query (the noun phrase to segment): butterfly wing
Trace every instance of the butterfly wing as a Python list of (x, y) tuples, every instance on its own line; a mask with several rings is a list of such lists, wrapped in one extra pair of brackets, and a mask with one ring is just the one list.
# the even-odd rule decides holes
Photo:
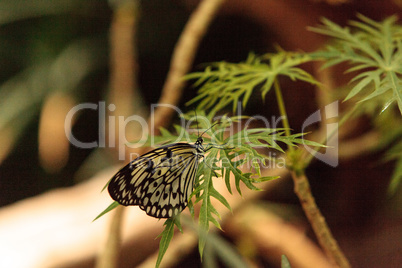
[(167, 218), (179, 214), (187, 205), (188, 199), (192, 192), (196, 173), (198, 168), (199, 158), (203, 157), (203, 152), (202, 147), (198, 144), (177, 143), (158, 148), (139, 157), (121, 169), (111, 180), (108, 187), (108, 190), (112, 198), (121, 204), (126, 206), (131, 205), (137, 205), (149, 215), (158, 218)]

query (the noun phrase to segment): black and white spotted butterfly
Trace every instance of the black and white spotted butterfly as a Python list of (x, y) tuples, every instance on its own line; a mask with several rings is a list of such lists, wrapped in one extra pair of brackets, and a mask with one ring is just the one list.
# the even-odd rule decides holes
[(184, 143), (176, 143), (160, 147), (145, 154), (137, 158), (118, 171), (111, 180), (108, 186), (108, 190), (111, 197), (120, 204), (126, 206), (133, 205), (137, 205), (150, 216), (158, 218), (169, 218), (178, 214), (187, 206), (189, 197), (193, 191), (194, 184), (200, 159), (204, 157), (204, 153), (212, 147), (205, 149), (203, 146), (203, 139), (201, 134), (194, 144)]

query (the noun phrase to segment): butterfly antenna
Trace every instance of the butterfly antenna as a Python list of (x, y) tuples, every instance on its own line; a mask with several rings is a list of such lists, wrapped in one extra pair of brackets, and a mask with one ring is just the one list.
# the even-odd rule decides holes
[(199, 133), (199, 129), (197, 115), (196, 110), (194, 110), (196, 118), (197, 128), (198, 133), (198, 137), (200, 137)]
[(220, 123), (221, 122), (217, 122), (215, 123), (210, 127), (204, 131), (201, 135), (201, 136), (205, 134), (205, 133), (216, 125)]

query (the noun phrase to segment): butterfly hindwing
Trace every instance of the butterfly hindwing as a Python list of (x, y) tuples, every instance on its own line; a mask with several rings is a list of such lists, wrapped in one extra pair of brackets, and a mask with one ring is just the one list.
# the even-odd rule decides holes
[(158, 148), (143, 155), (134, 160), (120, 170), (111, 180), (108, 187), (108, 190), (112, 198), (121, 204), (126, 206), (131, 205), (137, 205), (149, 215), (158, 218), (168, 218), (178, 214), (186, 207), (189, 197), (192, 193), (199, 160), (203, 155), (202, 138), (199, 138), (195, 144), (179, 143), (168, 145)]

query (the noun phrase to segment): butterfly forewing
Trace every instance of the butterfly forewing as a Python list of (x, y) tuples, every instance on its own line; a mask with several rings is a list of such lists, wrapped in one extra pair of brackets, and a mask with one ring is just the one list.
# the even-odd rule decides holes
[(202, 146), (202, 138), (198, 138), (196, 144), (179, 143), (168, 145), (158, 148), (143, 155), (134, 160), (120, 170), (111, 180), (108, 187), (108, 190), (112, 198), (121, 204), (126, 206), (131, 205), (137, 205), (149, 215), (158, 218), (168, 218), (178, 214), (187, 206), (188, 200), (193, 190), (194, 182), (198, 166), (199, 160), (203, 156), (204, 150)]

